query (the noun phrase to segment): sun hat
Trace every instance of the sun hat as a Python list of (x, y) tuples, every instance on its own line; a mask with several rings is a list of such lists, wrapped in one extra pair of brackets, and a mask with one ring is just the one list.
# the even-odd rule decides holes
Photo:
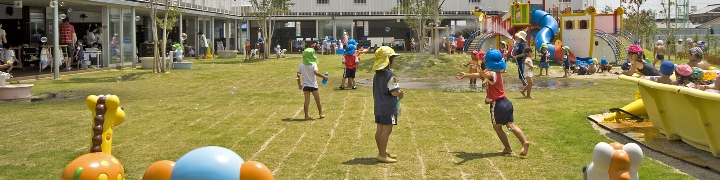
[(594, 63), (598, 60), (595, 58), (591, 58), (593, 59), (588, 60), (588, 64), (592, 64), (590, 65), (594, 64), (596, 64)]
[(692, 74), (692, 69), (689, 65), (685, 64), (680, 64), (675, 67), (675, 71), (681, 76), (691, 76)]
[(659, 70), (662, 75), (666, 75), (668, 76), (672, 75), (674, 70), (675, 70), (675, 64), (674, 64), (671, 62), (667, 61), (663, 61), (660, 66)]
[(628, 49), (628, 53), (643, 53), (643, 49), (638, 45), (631, 45)]
[(352, 44), (348, 44), (350, 45), (347, 45), (345, 52), (346, 55), (354, 55), (355, 53), (356, 46)]
[(492, 49), (485, 54), (484, 58), (486, 62), (486, 66), (488, 70), (494, 71), (498, 71), (507, 69), (507, 65), (506, 64), (505, 59), (502, 58), (502, 54), (499, 50), (493, 49)]
[(699, 58), (703, 58), (703, 52), (702, 48), (698, 47), (694, 47), (689, 50), (691, 55), (695, 55), (699, 57)]
[(601, 65), (605, 65), (609, 64), (606, 58), (603, 57), (600, 62)]
[(515, 36), (523, 40), (523, 41), (527, 41), (526, 39), (527, 33), (525, 31), (521, 31), (517, 33), (516, 32)]
[(315, 54), (315, 50), (312, 48), (306, 48), (303, 52), (303, 63), (304, 65), (308, 65), (317, 64), (318, 62), (318, 60)]
[(347, 43), (350, 45), (350, 44), (355, 45), (357, 45), (357, 41), (353, 39), (350, 39), (350, 41), (349, 39)]
[(399, 56), (393, 49), (387, 46), (380, 46), (375, 52), (375, 58), (373, 66), (373, 70), (381, 70), (388, 66), (390, 64), (389, 59), (392, 56)]
[(689, 38), (688, 39), (687, 37), (686, 42), (689, 43), (693, 42), (693, 39)]
[(683, 40), (682, 39), (678, 39), (678, 42), (682, 42)]
[(548, 45), (545, 43), (544, 42), (541, 46), (541, 48), (548, 48)]
[(476, 50), (473, 50), (472, 53), (473, 54), (472, 59), (475, 60), (479, 60), (479, 54), (480, 52)]
[(704, 76), (704, 72), (701, 68), (697, 67), (693, 67), (692, 70), (692, 80), (693, 82), (697, 82), (702, 80)]
[(262, 41), (263, 41), (263, 37), (262, 39), (261, 37), (257, 40)]
[(661, 45), (665, 43), (661, 40), (659, 40), (655, 43), (657, 44), (661, 44)]

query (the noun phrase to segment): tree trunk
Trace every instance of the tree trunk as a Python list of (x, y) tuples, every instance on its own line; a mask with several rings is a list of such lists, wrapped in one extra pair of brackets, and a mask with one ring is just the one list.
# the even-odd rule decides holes
[(158, 50), (158, 39), (157, 28), (156, 23), (157, 25), (156, 18), (155, 18), (157, 13), (156, 8), (156, 0), (151, 0), (150, 5), (151, 3), (151, 22), (152, 26), (151, 29), (153, 32), (153, 59), (153, 73), (157, 73), (158, 71), (158, 65), (157, 67), (159, 53)]
[(162, 57), (163, 57), (160, 65), (162, 72), (166, 72), (167, 70), (167, 58), (166, 53), (167, 47), (166, 49), (167, 43), (167, 26), (169, 7), (169, 0), (166, 0), (165, 6), (165, 10), (163, 26), (163, 32), (162, 51)]

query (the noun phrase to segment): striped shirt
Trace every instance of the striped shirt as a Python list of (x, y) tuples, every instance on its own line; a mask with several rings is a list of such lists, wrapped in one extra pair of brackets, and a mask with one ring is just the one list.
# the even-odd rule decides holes
[(68, 22), (64, 22), (66, 23), (62, 23), (59, 28), (60, 32), (60, 44), (72, 44), (74, 43), (72, 37), (73, 33), (75, 33), (75, 30), (73, 26)]

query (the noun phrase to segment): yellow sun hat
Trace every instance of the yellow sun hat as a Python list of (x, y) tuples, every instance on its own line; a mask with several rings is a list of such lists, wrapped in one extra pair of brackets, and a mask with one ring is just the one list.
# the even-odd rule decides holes
[(388, 66), (390, 64), (389, 59), (392, 56), (399, 56), (393, 49), (387, 46), (380, 46), (375, 52), (375, 58), (373, 66), (373, 70), (381, 70)]

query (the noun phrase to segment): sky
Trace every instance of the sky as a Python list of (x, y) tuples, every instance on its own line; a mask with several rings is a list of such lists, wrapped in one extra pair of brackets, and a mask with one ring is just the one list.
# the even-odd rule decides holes
[[(663, 10), (661, 3), (663, 1), (667, 2), (667, 0), (647, 0), (641, 7), (641, 9), (651, 9), (656, 11), (660, 11)], [(720, 1), (716, 0), (689, 0), (689, 5), (692, 6), (697, 6), (698, 10), (709, 5), (714, 4), (720, 4)], [(613, 9), (617, 8), (620, 4), (620, 0), (599, 0), (595, 3), (597, 3), (596, 8), (600, 10), (601, 10), (607, 5), (611, 7), (613, 7)], [(671, 12), (671, 16), (674, 17), (675, 7), (676, 6), (672, 6)], [(671, 2), (675, 2), (676, 0), (671, 0)], [(679, 1), (684, 1), (682, 0), (677, 0)]]

